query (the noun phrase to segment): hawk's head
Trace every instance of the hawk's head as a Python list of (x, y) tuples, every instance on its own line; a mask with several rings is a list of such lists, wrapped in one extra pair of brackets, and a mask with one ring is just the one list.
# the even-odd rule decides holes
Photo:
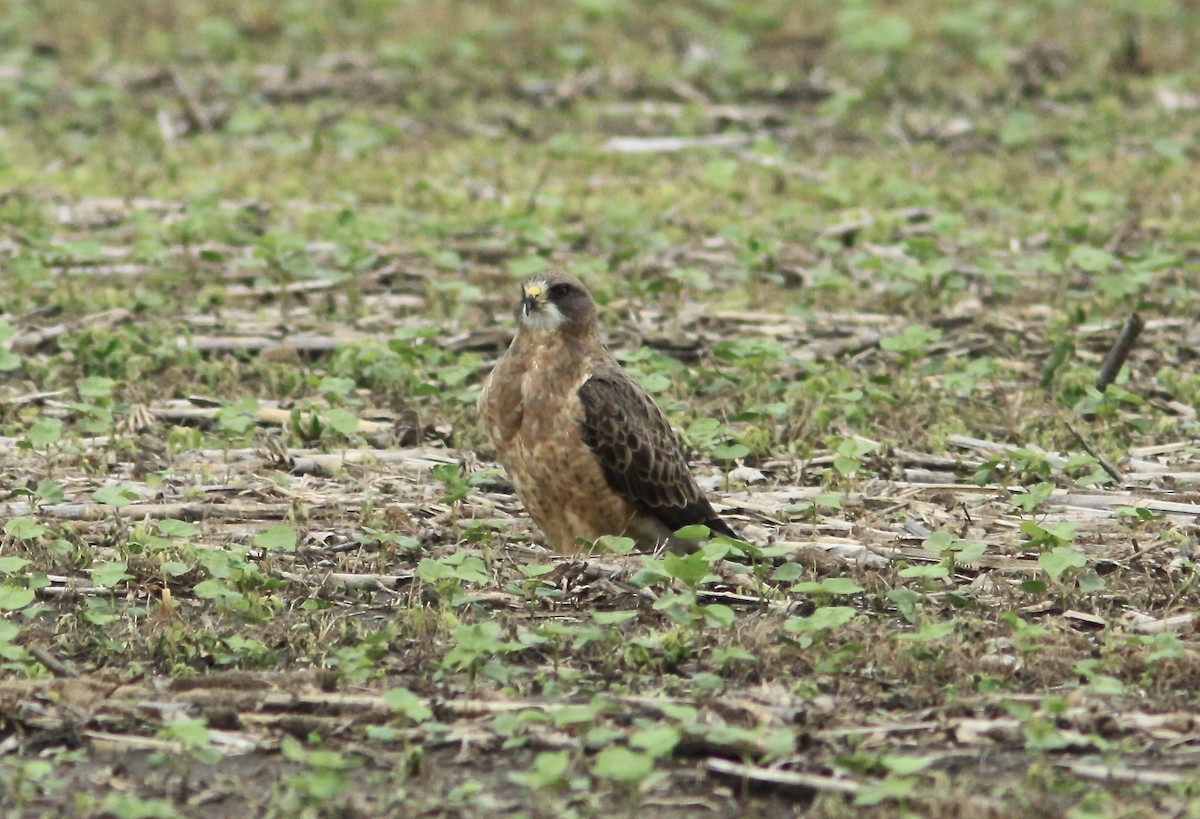
[(594, 327), (596, 319), (596, 305), (586, 288), (577, 278), (563, 273), (551, 273), (530, 278), (521, 285), (522, 296), (517, 312), (518, 321), (523, 327), (534, 330), (557, 330), (579, 332), (589, 331)]

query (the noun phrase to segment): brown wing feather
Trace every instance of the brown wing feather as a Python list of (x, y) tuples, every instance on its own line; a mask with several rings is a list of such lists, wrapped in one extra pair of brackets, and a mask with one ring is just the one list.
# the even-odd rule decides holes
[(679, 440), (654, 401), (623, 372), (594, 374), (578, 390), (584, 413), (582, 428), (585, 443), (598, 458), (609, 486), (616, 492), (637, 504), (673, 531), (692, 524), (705, 524), (714, 532), (734, 538), (739, 537), (717, 514), (694, 479)]

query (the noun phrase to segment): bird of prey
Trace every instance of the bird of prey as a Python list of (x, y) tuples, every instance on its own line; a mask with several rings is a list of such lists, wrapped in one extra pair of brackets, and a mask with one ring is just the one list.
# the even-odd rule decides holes
[(562, 554), (576, 553), (604, 534), (632, 537), (641, 549), (651, 549), (664, 542), (679, 548), (671, 533), (690, 524), (706, 524), (714, 534), (738, 537), (714, 510), (693, 477), (680, 441), (651, 397), (623, 369), (604, 344), (594, 300), (579, 279), (561, 272), (534, 277), (522, 283), (515, 338), (488, 378), (479, 399), (479, 411), (486, 432), (528, 513), (545, 535), (549, 546)]

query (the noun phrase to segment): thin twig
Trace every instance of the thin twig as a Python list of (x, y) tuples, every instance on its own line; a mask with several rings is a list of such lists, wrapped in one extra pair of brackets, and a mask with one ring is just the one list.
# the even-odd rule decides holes
[(56, 677), (65, 678), (77, 678), (78, 674), (71, 666), (60, 660), (43, 647), (31, 644), (27, 649), (33, 657)]
[(1111, 784), (1121, 782), (1127, 782), (1157, 786), (1168, 786), (1177, 784), (1185, 778), (1184, 773), (1167, 770), (1153, 770), (1127, 767), (1122, 762), (1114, 765), (1085, 762), (1058, 762), (1055, 766), (1069, 771), (1077, 776)]
[(1132, 313), (1113, 346), (1106, 357), (1095, 382), (1096, 389), (1102, 392), (1111, 384), (1120, 371), (1145, 325), (1144, 320), (1136, 313)]
[(1087, 441), (1083, 437), (1069, 422), (1066, 424), (1067, 428), (1086, 452), (1097, 460), (1101, 467), (1116, 483), (1121, 484), (1125, 483), (1125, 476), (1118, 468), (1109, 461)]
[(814, 792), (824, 792), (848, 795), (856, 794), (859, 789), (858, 783), (851, 780), (748, 765), (720, 758), (710, 758), (705, 765), (709, 773), (722, 778), (751, 783), (764, 788), (786, 792), (802, 794), (810, 794)]
[(194, 126), (205, 132), (211, 132), (213, 128), (212, 121), (183, 78), (178, 68), (171, 68), (170, 75), (172, 82)]
[(539, 196), (541, 191), (548, 180), (550, 175), (550, 167), (547, 163), (542, 168), (534, 184), (530, 190), (526, 201), (524, 210), (527, 215), (533, 214), (536, 210)]

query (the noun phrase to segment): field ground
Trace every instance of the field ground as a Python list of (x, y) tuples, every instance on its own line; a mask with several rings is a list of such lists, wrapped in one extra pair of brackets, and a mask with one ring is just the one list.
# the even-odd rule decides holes
[[(1196, 540), (1199, 253), (1200, 11), (1193, 2), (932, 2), (521, 2), (163, 3), (76, 3), (67, 15), (35, 3), (4, 3), (0, 29), (0, 796), (7, 816), (861, 816), (1200, 816)], [(580, 274), (597, 295), (613, 349), (670, 414), (718, 506), (755, 547), (747, 557), (718, 539), (688, 557), (607, 552), (568, 558), (544, 550), (479, 433), (473, 410), (481, 379), (509, 339), (516, 280), (560, 266)], [(1114, 383), (1095, 389), (1102, 361), (1135, 311), (1146, 325)]]

